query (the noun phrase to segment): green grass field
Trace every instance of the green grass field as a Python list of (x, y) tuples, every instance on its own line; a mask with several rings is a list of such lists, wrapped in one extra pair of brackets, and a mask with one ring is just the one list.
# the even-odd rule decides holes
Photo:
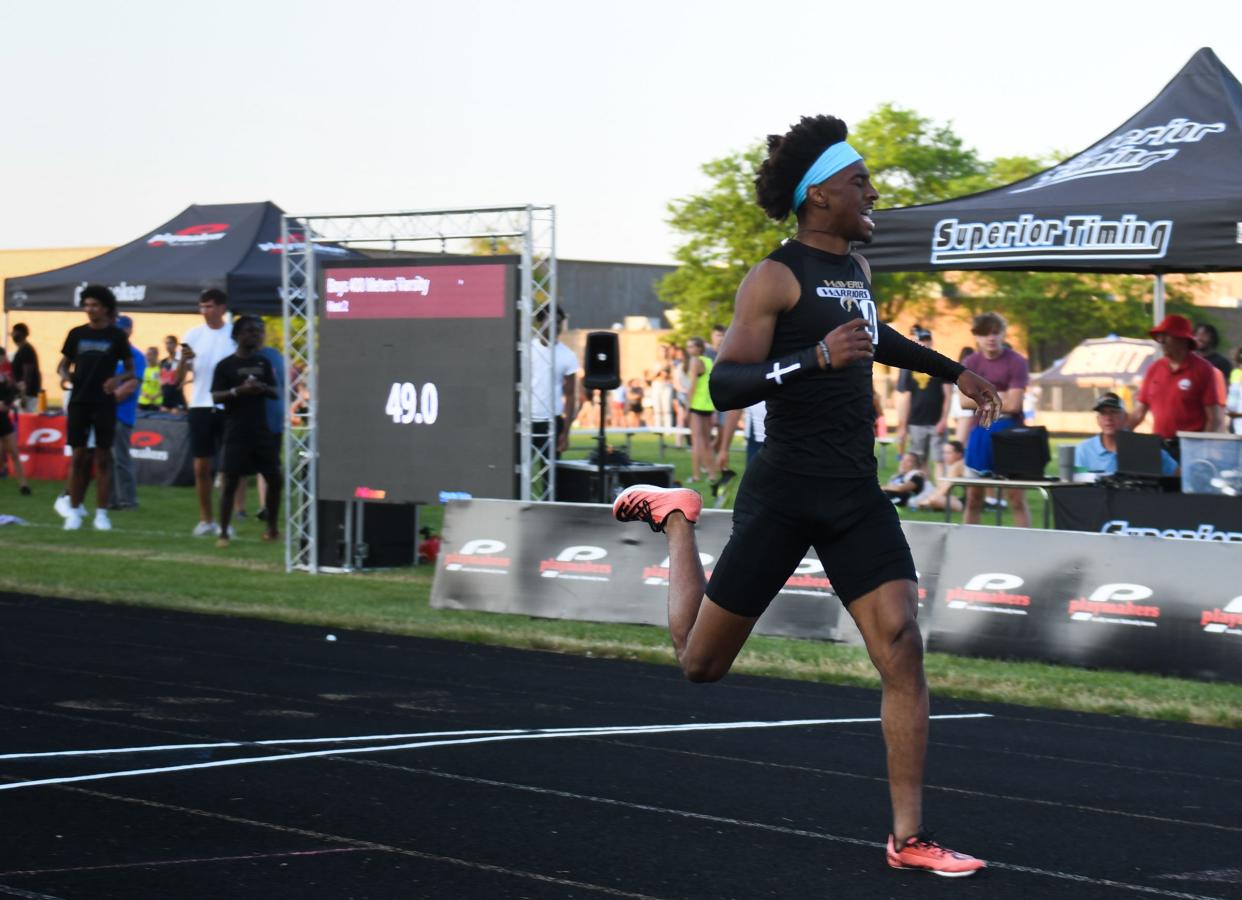
[[(666, 633), (658, 628), (533, 619), (528, 617), (431, 609), (429, 602), (432, 578), (431, 566), (319, 576), (284, 571), (284, 546), (260, 542), (261, 523), (249, 518), (239, 523), (238, 536), (227, 550), (216, 550), (213, 539), (190, 537), (197, 518), (193, 489), (140, 487), (141, 509), (113, 513), (113, 532), (64, 531), (52, 505), (60, 484), (33, 482), (34, 496), (22, 497), (12, 479), (0, 482), (0, 513), (20, 517), (30, 524), (0, 527), (0, 549), (7, 563), (0, 570), (0, 591), (159, 607), (373, 631), (674, 664)], [(1128, 673), (1083, 670), (1039, 664), (960, 658), (934, 653), (927, 656), (927, 671), (934, 695), (1237, 727), (1242, 727), (1242, 685), (1197, 682)], [(758, 637), (751, 639), (734, 669), (740, 672), (878, 688), (878, 680), (863, 649), (813, 641)], [(665, 456), (682, 479), (689, 473), (688, 451), (670, 449)], [(634, 458), (656, 461), (655, 438), (635, 438)], [(570, 456), (586, 456), (592, 444), (577, 436)], [(438, 528), (441, 510), (432, 507), (422, 516), (425, 523)], [(734, 468), (741, 471), (745, 455), (738, 451)], [(884, 478), (896, 467), (890, 451)], [(938, 520), (938, 515), (914, 513), (911, 517)], [(1034, 508), (1033, 521), (1040, 522), (1041, 510)]]

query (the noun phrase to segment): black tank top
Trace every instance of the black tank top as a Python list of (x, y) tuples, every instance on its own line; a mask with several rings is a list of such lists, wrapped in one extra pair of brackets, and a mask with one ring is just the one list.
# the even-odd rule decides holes
[[(765, 461), (781, 469), (800, 474), (837, 477), (876, 477), (872, 364), (870, 359), (839, 369), (816, 372), (779, 390), (767, 399), (766, 438), (762, 453)], [(878, 338), (876, 307), (869, 282), (855, 257), (825, 252), (791, 240), (767, 257), (791, 269), (803, 289), (795, 307), (778, 315), (769, 357), (772, 361), (812, 346), (832, 330), (850, 320), (863, 318), (869, 321), (873, 342)]]

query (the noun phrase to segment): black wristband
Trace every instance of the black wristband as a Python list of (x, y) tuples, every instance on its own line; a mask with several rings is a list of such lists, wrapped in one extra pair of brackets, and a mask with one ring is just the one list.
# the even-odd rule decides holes
[(771, 396), (789, 384), (821, 371), (817, 344), (798, 352), (775, 360), (758, 363), (717, 362), (711, 371), (709, 385), (712, 401), (717, 409), (742, 409)]

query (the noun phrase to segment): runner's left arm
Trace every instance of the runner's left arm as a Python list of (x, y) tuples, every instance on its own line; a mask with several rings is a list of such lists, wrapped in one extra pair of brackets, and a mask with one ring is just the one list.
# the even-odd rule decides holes
[(879, 340), (875, 352), (875, 361), (884, 365), (921, 372), (955, 383), (965, 370), (963, 366), (935, 351), (907, 338), (886, 324), (879, 323)]

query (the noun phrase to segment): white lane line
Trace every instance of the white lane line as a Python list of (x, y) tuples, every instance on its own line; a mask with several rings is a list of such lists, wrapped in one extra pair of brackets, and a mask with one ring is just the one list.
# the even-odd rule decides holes
[[(598, 731), (603, 734), (611, 730), (621, 729), (627, 733), (639, 733), (639, 728), (657, 731), (700, 730), (705, 726), (697, 723), (686, 725), (616, 726), (594, 726), (528, 729), (485, 729), (315, 738), (135, 746), (131, 747), (24, 753), (0, 754), (0, 760), (36, 759), (41, 758), (187, 750), (234, 748), (249, 746), (273, 746), (339, 743), (494, 735), (514, 735), (536, 733), (575, 733), (583, 731)], [(829, 719), (791, 720), (768, 723), (756, 722), (719, 723), (714, 727), (731, 728), (786, 727), (831, 724), (866, 723), (879, 722), (878, 718), (858, 719)], [(976, 713), (932, 716), (933, 719), (955, 719), (990, 718), (991, 714)]]
[(477, 730), (319, 738), (203, 743), (170, 744), (84, 750), (0, 754), (0, 760), (10, 760), (81, 756), (186, 750), (224, 749), (251, 746), (318, 744), (377, 741), (420, 738), (502, 734), (514, 734), (527, 733), (530, 729), (514, 729), (506, 730), (497, 729), (493, 730)]
[[(182, 771), (290, 761), (323, 757), (465, 745), (509, 741), (609, 735), (628, 735), (687, 732), (762, 729), (839, 724), (879, 723), (879, 717), (857, 718), (788, 720), (770, 722), (752, 721), (721, 723), (695, 723), (675, 725), (613, 726), (586, 728), (534, 729), (514, 733), (483, 732), (481, 736), (460, 737), (447, 740), (423, 740), (407, 743), (352, 747), (259, 757), (252, 757), (170, 766), (15, 782), (0, 785), (0, 791)], [(991, 718), (988, 713), (931, 716), (934, 720)]]
[[(363, 761), (363, 765), (374, 766), (442, 779), (507, 789), (671, 816), (718, 825), (726, 825), (779, 834), (882, 850), (884, 843), (846, 836), (736, 818), (553, 789), (438, 771), (412, 768), (374, 761)], [(1181, 900), (1224, 900), (1219, 897), (1203, 895), (1059, 871), (988, 860), (988, 868), (1005, 870), (1083, 884), (1087, 884)]]
[(0, 895), (22, 898), (26, 900), (63, 900), (63, 898), (55, 897), (51, 895), (24, 890), (4, 885), (0, 885)]

